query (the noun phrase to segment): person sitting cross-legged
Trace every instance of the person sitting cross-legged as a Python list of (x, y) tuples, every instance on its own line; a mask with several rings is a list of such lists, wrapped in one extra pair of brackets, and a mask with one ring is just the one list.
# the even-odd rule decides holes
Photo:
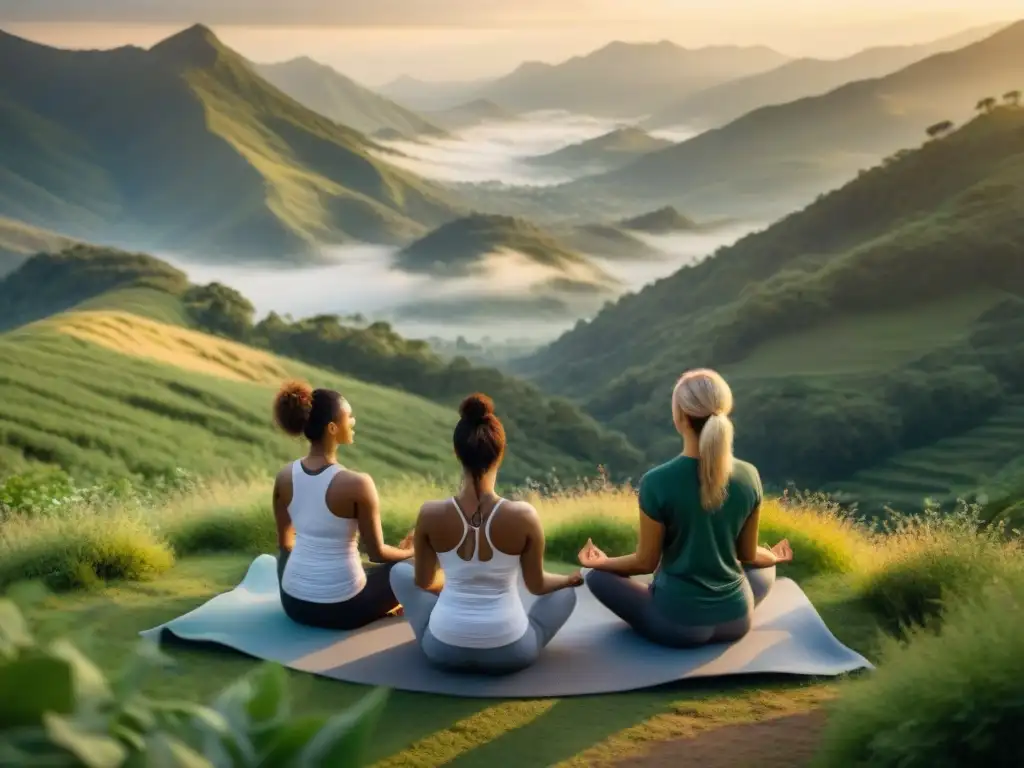
[[(414, 564), (401, 563), (390, 571), (391, 584), (427, 661), (446, 670), (498, 675), (515, 672), (532, 664), (570, 616), (577, 602), (574, 587), (583, 584), (579, 570), (565, 577), (544, 571), (544, 533), (536, 510), (528, 502), (503, 500), (494, 490), (505, 447), (505, 432), (489, 398), (472, 394), (460, 406), (460, 419), (454, 431), (454, 449), (464, 471), (462, 489), (456, 497), (423, 504), (414, 531)], [(519, 593), (520, 573), (528, 590), (539, 597), (527, 612)], [(443, 587), (437, 587), (438, 565), (443, 569)]]
[[(716, 372), (703, 369), (688, 372), (679, 379), (672, 396), (673, 421), (684, 442), (681, 455), (649, 471), (641, 480), (639, 491), (639, 537), (636, 552), (622, 557), (609, 557), (589, 539), (579, 554), (579, 564), (591, 569), (584, 578), (589, 589), (599, 601), (649, 641), (667, 646), (686, 647), (739, 640), (751, 630), (754, 609), (768, 594), (776, 579), (776, 564), (790, 561), (794, 555), (787, 539), (769, 549), (758, 546), (762, 485), (756, 468), (732, 457), (733, 428), (729, 416), (734, 398), (726, 382)], [(649, 587), (628, 577), (653, 573), (654, 577)]]

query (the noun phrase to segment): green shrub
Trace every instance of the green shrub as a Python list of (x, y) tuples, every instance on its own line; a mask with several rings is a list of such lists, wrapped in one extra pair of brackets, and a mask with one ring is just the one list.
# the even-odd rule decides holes
[(783, 539), (789, 539), (794, 551), (794, 562), (781, 567), (782, 574), (799, 580), (821, 574), (851, 574), (860, 570), (870, 554), (870, 544), (866, 531), (841, 512), (836, 505), (820, 495), (800, 495), (790, 496), (787, 491), (780, 500), (766, 499), (762, 505), (760, 519), (760, 542), (769, 546)]
[(352, 768), (362, 764), (368, 740), (385, 704), (388, 692), (377, 688), (352, 709), (329, 716), (291, 717), (285, 669), (266, 663), (228, 687), (207, 707), (187, 701), (157, 701), (141, 692), (146, 673), (156, 664), (165, 661), (154, 646), (144, 642), (116, 681), (111, 681), (66, 639), (44, 645), (36, 642), (14, 602), (0, 599), (0, 691), (18, 691), (20, 695), (0, 697), (0, 765), (84, 766), (88, 768), (118, 768), (132, 766), (162, 766), (188, 768), (248, 768), (252, 766), (311, 767), (325, 765)]
[(143, 523), (130, 517), (77, 514), (64, 518), (55, 517), (36, 521), (30, 525), (9, 521), (0, 538), (0, 589), (24, 580), (40, 580), (52, 589), (60, 591), (115, 580), (142, 581), (153, 577), (169, 569), (174, 564), (174, 555), (168, 545)]
[(241, 508), (221, 508), (189, 513), (169, 522), (164, 529), (165, 536), (176, 554), (181, 557), (199, 554), (234, 552), (249, 554), (275, 553), (277, 549), (277, 533), (273, 514), (266, 502), (257, 502)]
[(946, 516), (931, 508), (918, 516), (898, 516), (890, 523), (887, 531), (880, 535), (873, 558), (857, 580), (857, 592), (888, 631), (901, 635), (908, 627), (934, 625), (941, 621), (945, 604), (975, 593), (1006, 573), (1017, 551), (1016, 545), (1005, 542), (1000, 529), (981, 525), (975, 509), (962, 508), (958, 513)]
[(847, 684), (834, 704), (816, 764), (823, 768), (930, 768), (1019, 765), (1021, 754), (1019, 730), (1024, 718), (1024, 576), (1018, 571), (982, 590), (973, 599), (951, 603), (939, 634), (919, 629), (910, 633), (909, 642), (886, 641), (879, 668), (865, 679)]

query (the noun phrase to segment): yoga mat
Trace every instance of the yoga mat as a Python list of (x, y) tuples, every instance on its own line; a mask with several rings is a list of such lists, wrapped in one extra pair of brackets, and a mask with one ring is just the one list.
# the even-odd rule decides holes
[[(642, 639), (596, 600), (585, 586), (577, 589), (578, 602), (573, 614), (533, 666), (506, 677), (492, 677), (445, 672), (431, 667), (422, 655), (404, 618), (384, 619), (351, 633), (305, 627), (292, 622), (281, 609), (275, 557), (263, 554), (252, 563), (242, 583), (232, 591), (217, 596), (191, 612), (140, 634), (158, 641), (166, 632), (181, 640), (214, 643), (295, 669), (344, 681), (411, 691), (481, 698), (541, 698), (617, 692), (646, 688), (684, 679), (763, 673), (779, 673), (814, 676), (834, 676), (872, 666), (866, 659), (844, 646), (832, 635), (800, 588), (790, 579), (780, 579), (755, 614), (754, 629), (738, 643), (681, 650), (660, 647)], [(524, 604), (528, 607), (534, 598), (524, 591)]]

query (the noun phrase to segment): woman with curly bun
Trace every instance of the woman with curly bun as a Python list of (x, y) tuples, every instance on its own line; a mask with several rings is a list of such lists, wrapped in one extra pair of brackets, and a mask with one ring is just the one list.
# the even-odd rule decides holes
[[(531, 665), (569, 617), (577, 603), (573, 588), (583, 583), (579, 571), (567, 576), (546, 573), (543, 560), (545, 539), (538, 513), (528, 502), (503, 500), (495, 491), (498, 471), (505, 451), (505, 432), (489, 398), (478, 393), (463, 400), (453, 438), (455, 453), (463, 468), (462, 488), (456, 497), (423, 504), (414, 531), (415, 567), (405, 563), (391, 570), (391, 583), (427, 661), (445, 669), (490, 674), (512, 673)], [(540, 598), (526, 611), (518, 589), (520, 572), (529, 591)], [(439, 565), (445, 580), (440, 591), (435, 583)]]
[[(649, 641), (672, 647), (690, 647), (738, 640), (751, 630), (754, 607), (766, 597), (775, 582), (775, 564), (791, 561), (794, 552), (785, 539), (770, 549), (758, 546), (762, 486), (756, 467), (733, 458), (732, 391), (720, 374), (704, 368), (686, 372), (678, 381), (672, 395), (672, 418), (684, 444), (680, 455), (646, 473), (639, 486), (639, 534), (636, 552), (622, 557), (609, 557), (589, 540), (579, 555), (580, 564), (591, 569), (585, 583), (598, 600)], [(628, 577), (655, 573), (650, 588)]]
[[(398, 548), (387, 545), (383, 539), (377, 491), (371, 476), (345, 469), (336, 461), (337, 447), (354, 443), (355, 420), (350, 404), (335, 390), (313, 389), (304, 382), (292, 381), (283, 385), (275, 398), (274, 411), (277, 424), (289, 435), (305, 437), (309, 444), (308, 454), (283, 468), (277, 475), (272, 494), (280, 548), (279, 571), (282, 605), (287, 615), (298, 623), (327, 629), (353, 630), (383, 617), (399, 605), (389, 583), (389, 572), (395, 563), (412, 558), (411, 535)], [(360, 536), (371, 561), (380, 564), (364, 570), (357, 545)]]

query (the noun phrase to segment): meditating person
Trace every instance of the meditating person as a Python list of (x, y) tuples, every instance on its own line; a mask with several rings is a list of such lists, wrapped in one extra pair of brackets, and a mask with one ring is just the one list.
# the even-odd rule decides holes
[[(792, 560), (792, 549), (785, 539), (770, 549), (757, 546), (762, 487), (756, 468), (733, 458), (732, 393), (724, 379), (714, 371), (701, 369), (685, 373), (677, 382), (672, 397), (673, 423), (684, 441), (682, 454), (644, 474), (639, 487), (639, 534), (636, 552), (622, 557), (609, 557), (589, 540), (579, 554), (580, 564), (591, 569), (584, 579), (596, 598), (646, 639), (673, 648), (739, 640), (751, 630), (754, 608), (766, 597), (775, 581), (775, 564)], [(628, 577), (655, 573), (650, 588)]]
[[(526, 502), (504, 500), (494, 491), (506, 444), (505, 432), (489, 398), (478, 393), (463, 400), (453, 438), (454, 450), (463, 468), (462, 488), (456, 497), (423, 504), (414, 530), (415, 564), (402, 564), (391, 571), (391, 583), (427, 661), (447, 670), (497, 675), (515, 672), (532, 664), (567, 620), (576, 605), (575, 587), (583, 584), (579, 570), (567, 576), (547, 573), (544, 569), (545, 536), (536, 509)], [(529, 591), (540, 598), (526, 612), (518, 588), (520, 572)], [(436, 582), (439, 564), (443, 572), (443, 587)]]
[[(337, 447), (354, 443), (355, 422), (351, 406), (336, 390), (314, 389), (304, 382), (287, 382), (280, 390), (273, 405), (276, 422), (289, 435), (305, 437), (309, 444), (308, 454), (283, 468), (276, 477), (272, 496), (280, 553), (278, 569), (282, 605), (287, 615), (298, 623), (327, 629), (352, 630), (384, 617), (399, 606), (388, 580), (393, 564), (413, 557), (411, 533), (397, 549), (384, 543), (376, 488), (371, 476), (346, 469), (337, 462)], [(370, 560), (379, 565), (364, 569), (358, 548), (360, 536)]]

